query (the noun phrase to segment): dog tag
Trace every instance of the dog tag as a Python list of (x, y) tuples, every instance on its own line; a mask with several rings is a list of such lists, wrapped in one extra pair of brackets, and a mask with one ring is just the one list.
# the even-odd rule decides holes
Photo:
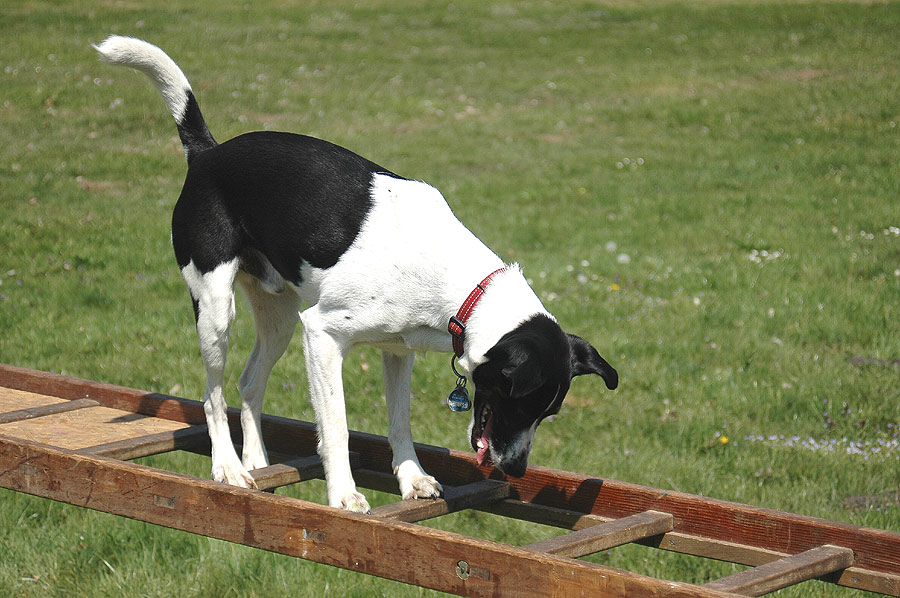
[(465, 388), (467, 379), (455, 368), (456, 355), (451, 356), (451, 367), (453, 372), (457, 378), (456, 388), (451, 392), (448, 398), (448, 405), (453, 412), (463, 412), (472, 409), (472, 404), (467, 389)]
[(465, 386), (457, 386), (450, 394), (448, 398), (448, 405), (451, 410), (455, 412), (461, 412), (471, 410), (472, 404)]

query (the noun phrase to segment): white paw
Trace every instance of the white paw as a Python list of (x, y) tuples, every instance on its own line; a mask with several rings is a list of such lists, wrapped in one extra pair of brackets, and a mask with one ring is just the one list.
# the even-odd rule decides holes
[(339, 507), (352, 512), (363, 513), (369, 513), (371, 509), (365, 497), (358, 492), (354, 491), (341, 497)]
[(212, 476), (215, 481), (225, 483), (239, 487), (257, 489), (258, 487), (254, 479), (244, 467), (239, 463), (235, 464), (214, 464), (212, 470)]
[(433, 476), (427, 475), (415, 475), (399, 480), (401, 493), (403, 500), (420, 499), (433, 499), (440, 498), (443, 494), (443, 490), (440, 484)]

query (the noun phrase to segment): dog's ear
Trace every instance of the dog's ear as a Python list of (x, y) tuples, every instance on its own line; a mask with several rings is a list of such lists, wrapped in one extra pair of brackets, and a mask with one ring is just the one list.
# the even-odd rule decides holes
[(524, 358), (508, 364), (502, 370), (504, 377), (509, 381), (510, 387), (510, 396), (513, 397), (525, 396), (531, 393), (541, 386), (544, 380), (539, 364), (533, 359)]
[(608, 389), (613, 390), (618, 386), (618, 372), (606, 362), (604, 358), (600, 356), (596, 349), (583, 339), (575, 335), (567, 334), (570, 346), (571, 362), (570, 368), (572, 377), (587, 374), (597, 374), (602, 377)]
[(510, 397), (524, 396), (536, 390), (544, 381), (538, 360), (530, 358), (529, 354), (519, 341), (511, 340), (503, 340), (487, 352), (488, 361), (476, 368), (474, 379), (477, 388), (478, 384), (493, 385), (507, 392)]

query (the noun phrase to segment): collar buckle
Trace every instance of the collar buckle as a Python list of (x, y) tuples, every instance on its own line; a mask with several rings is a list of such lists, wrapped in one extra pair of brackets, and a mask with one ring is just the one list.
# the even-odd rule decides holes
[(461, 356), (461, 352), (456, 352), (456, 346), (458, 342), (461, 345), (464, 339), (465, 331), (466, 327), (465, 323), (456, 316), (451, 316), (448, 325), (448, 331), (452, 337), (454, 344), (454, 352), (456, 357)]

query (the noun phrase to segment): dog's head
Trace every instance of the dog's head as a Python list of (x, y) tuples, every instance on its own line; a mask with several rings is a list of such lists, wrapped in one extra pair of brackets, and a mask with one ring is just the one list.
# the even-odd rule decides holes
[(506, 334), (485, 354), (486, 360), (474, 369), (472, 376), (475, 388), (473, 418), (469, 428), (470, 440), (480, 465), (488, 458), (504, 473), (516, 477), (524, 475), (536, 428), (544, 418), (558, 413), (573, 377), (589, 373), (601, 375), (608, 389), (615, 389), (618, 383), (618, 374), (588, 342), (574, 335), (566, 334), (551, 317), (537, 315)]

